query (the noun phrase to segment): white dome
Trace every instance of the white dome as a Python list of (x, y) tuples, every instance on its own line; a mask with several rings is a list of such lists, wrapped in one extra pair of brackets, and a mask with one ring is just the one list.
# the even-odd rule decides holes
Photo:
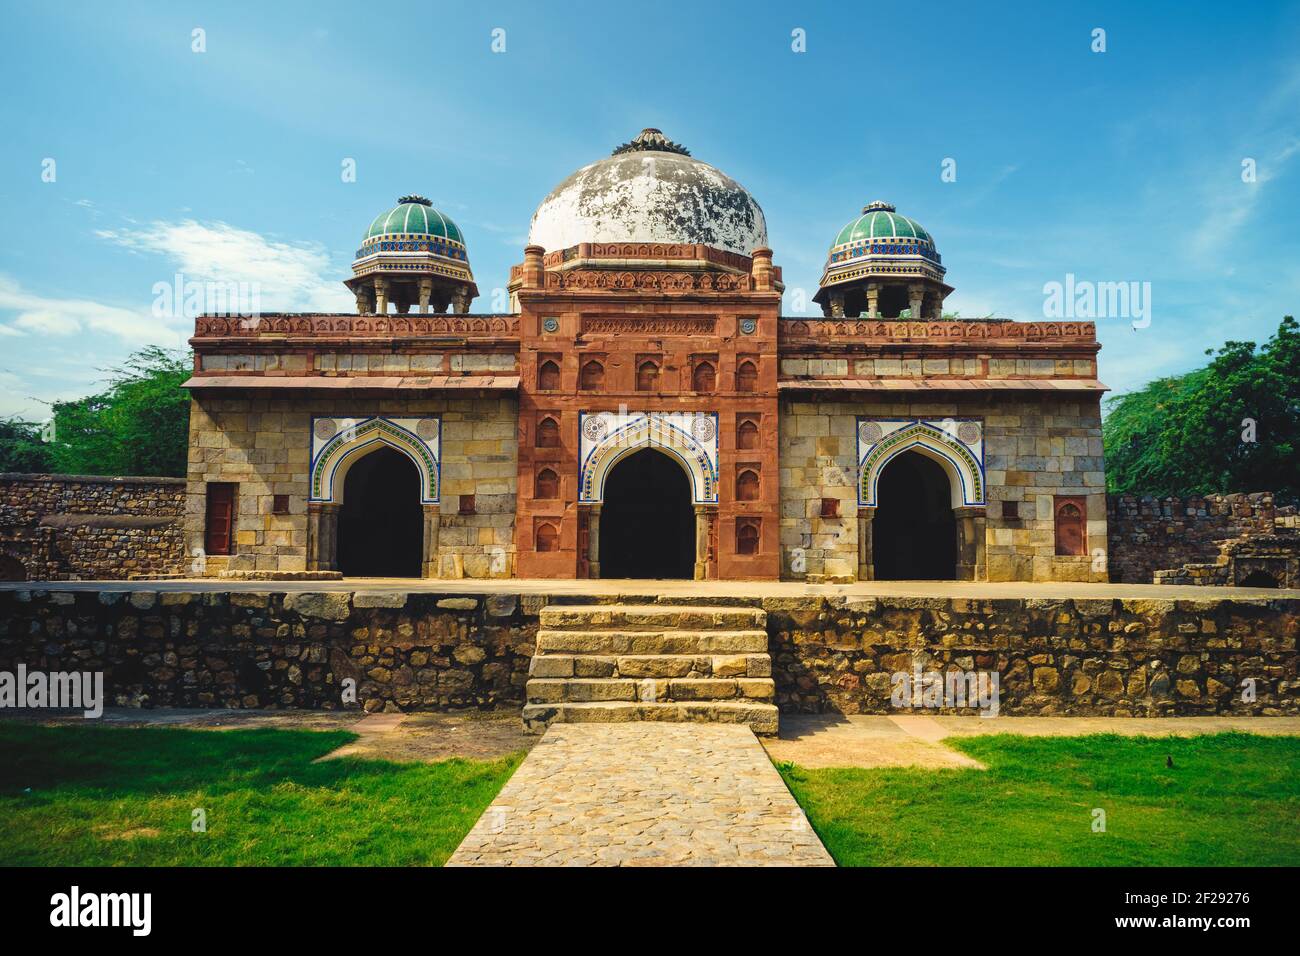
[(747, 256), (767, 243), (765, 218), (759, 205), (743, 187), (715, 168), (690, 157), (683, 148), (666, 140), (658, 130), (648, 129), (609, 157), (581, 168), (556, 187), (543, 201), (532, 218), (528, 243), (553, 251), (584, 243), (621, 242), (699, 243)]

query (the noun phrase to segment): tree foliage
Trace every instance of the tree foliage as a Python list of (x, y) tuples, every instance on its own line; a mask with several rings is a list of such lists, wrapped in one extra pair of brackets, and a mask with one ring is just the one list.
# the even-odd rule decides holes
[[(33, 469), (65, 474), (185, 476), (188, 450), (189, 395), (180, 386), (190, 374), (191, 361), (188, 355), (151, 346), (130, 356), (122, 367), (112, 369), (105, 390), (75, 401), (53, 403), (53, 440), (44, 446), (48, 457), (42, 467)], [(0, 437), (0, 461), (11, 449), (7, 441)]]
[(1109, 490), (1162, 496), (1273, 490), (1281, 501), (1300, 501), (1300, 326), (1292, 316), (1286, 316), (1275, 335), (1259, 348), (1252, 342), (1229, 341), (1216, 351), (1206, 351), (1212, 358), (1206, 366), (1179, 376), (1157, 379), (1141, 389), (1109, 399), (1104, 433)]
[(50, 446), (43, 442), (40, 425), (15, 419), (0, 420), (0, 472), (42, 473), (51, 470)]

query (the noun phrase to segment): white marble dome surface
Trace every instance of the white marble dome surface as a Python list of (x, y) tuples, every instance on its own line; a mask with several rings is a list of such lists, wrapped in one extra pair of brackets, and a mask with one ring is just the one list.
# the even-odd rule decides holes
[(584, 242), (636, 242), (699, 243), (747, 256), (756, 248), (767, 246), (766, 222), (761, 208), (746, 189), (714, 167), (690, 157), (682, 147), (667, 140), (658, 130), (648, 129), (609, 157), (581, 168), (558, 185), (543, 201), (532, 218), (528, 242), (554, 252)]

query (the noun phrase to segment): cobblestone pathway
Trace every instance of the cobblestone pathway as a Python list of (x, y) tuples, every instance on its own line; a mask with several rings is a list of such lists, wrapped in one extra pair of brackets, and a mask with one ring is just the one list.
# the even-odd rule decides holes
[(543, 737), (447, 863), (453, 865), (834, 865), (752, 732), (744, 726), (640, 722), (623, 724), (555, 724)]

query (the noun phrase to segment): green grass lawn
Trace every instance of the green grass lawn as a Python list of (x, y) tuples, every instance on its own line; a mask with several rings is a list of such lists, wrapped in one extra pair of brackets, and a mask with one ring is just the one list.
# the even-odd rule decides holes
[[(48, 727), (0, 723), (0, 865), (439, 865), (447, 859), (522, 759), (522, 754), (491, 762), (460, 760), (409, 764), (350, 758), (312, 762), (355, 737), (352, 733), (285, 730), (204, 731), (154, 728)], [(191, 832), (192, 810), (206, 810), (207, 832)]]
[[(779, 769), (829, 851), (840, 865), (1247, 865), (1300, 865), (1300, 737), (1270, 737), (1233, 733), (1192, 738), (986, 736), (948, 739), (945, 743), (984, 763), (989, 769), (807, 769), (786, 764)], [(1105, 810), (1106, 832), (1093, 833), (1093, 808)]]

